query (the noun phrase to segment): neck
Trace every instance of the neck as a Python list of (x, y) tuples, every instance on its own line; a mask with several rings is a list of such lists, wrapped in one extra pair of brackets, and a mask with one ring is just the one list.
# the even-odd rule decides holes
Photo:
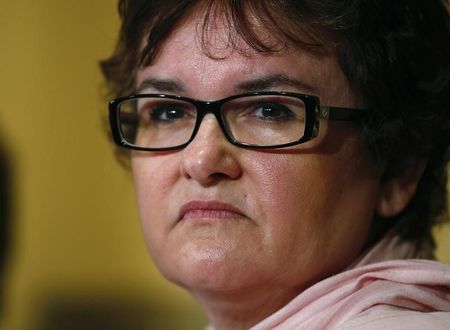
[(287, 291), (283, 289), (271, 290), (258, 289), (260, 290), (251, 290), (244, 292), (201, 292), (199, 291), (191, 292), (203, 307), (214, 330), (221, 330), (225, 329), (229, 330), (248, 329), (266, 318), (284, 306), (302, 291), (302, 289), (297, 288)]

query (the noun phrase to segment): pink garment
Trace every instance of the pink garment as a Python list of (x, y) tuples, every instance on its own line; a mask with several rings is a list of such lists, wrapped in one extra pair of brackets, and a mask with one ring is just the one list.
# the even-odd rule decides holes
[(404, 241), (394, 235), (388, 235), (349, 267), (350, 269), (317, 283), (303, 292), (284, 307), (252, 328), (253, 330), (274, 329), (306, 329), (310, 330), (335, 329), (343, 330), (358, 329), (370, 330), (381, 329), (450, 329), (450, 265), (428, 260), (405, 259), (424, 256), (424, 251), (419, 251), (415, 245)]

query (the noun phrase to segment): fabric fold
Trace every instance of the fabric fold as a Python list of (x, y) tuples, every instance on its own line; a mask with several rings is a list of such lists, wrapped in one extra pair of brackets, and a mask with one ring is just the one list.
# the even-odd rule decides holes
[(433, 261), (423, 260), (393, 260), (359, 267), (339, 274), (324, 280), (306, 290), (283, 308), (257, 325), (252, 329), (334, 329), (355, 316), (360, 314), (377, 305), (386, 305), (423, 312), (443, 311), (450, 312), (450, 266)]
[[(382, 306), (389, 306), (389, 317), (394, 319), (403, 311), (411, 311), (423, 313), (450, 312), (450, 265), (429, 260), (409, 258), (418, 258), (432, 253), (423, 249), (418, 249), (416, 244), (404, 240), (391, 232), (354, 262), (344, 271), (338, 274), (322, 280), (301, 293), (288, 304), (252, 328), (253, 330), (274, 329), (335, 329), (373, 309)], [(378, 319), (382, 318), (384, 314), (379, 314)], [(450, 314), (445, 314), (448, 318), (450, 323)], [(397, 314), (391, 314), (394, 309)]]

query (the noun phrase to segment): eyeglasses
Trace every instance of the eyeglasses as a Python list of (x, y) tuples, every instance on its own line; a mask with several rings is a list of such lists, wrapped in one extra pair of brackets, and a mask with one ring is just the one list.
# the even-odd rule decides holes
[(285, 92), (256, 92), (245, 94), (237, 95), (214, 101), (202, 101), (180, 96), (160, 94), (143, 94), (124, 97), (113, 100), (109, 103), (110, 121), (114, 142), (121, 147), (145, 151), (158, 151), (180, 149), (186, 146), (194, 139), (203, 119), (206, 114), (211, 113), (215, 116), (227, 140), (232, 144), (239, 147), (263, 149), (283, 148), (307, 142), (317, 136), (319, 131), (319, 124), (321, 119), (348, 121), (358, 121), (366, 111), (362, 109), (320, 106), (319, 98), (315, 96)]

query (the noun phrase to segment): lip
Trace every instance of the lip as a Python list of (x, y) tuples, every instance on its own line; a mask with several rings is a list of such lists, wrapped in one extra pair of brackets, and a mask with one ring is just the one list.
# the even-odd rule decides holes
[(210, 200), (206, 201), (194, 200), (196, 201), (191, 201), (183, 205), (180, 210), (179, 217), (179, 221), (212, 221), (232, 219), (241, 218), (245, 216), (240, 210), (233, 206), (233, 205), (215, 200)]

